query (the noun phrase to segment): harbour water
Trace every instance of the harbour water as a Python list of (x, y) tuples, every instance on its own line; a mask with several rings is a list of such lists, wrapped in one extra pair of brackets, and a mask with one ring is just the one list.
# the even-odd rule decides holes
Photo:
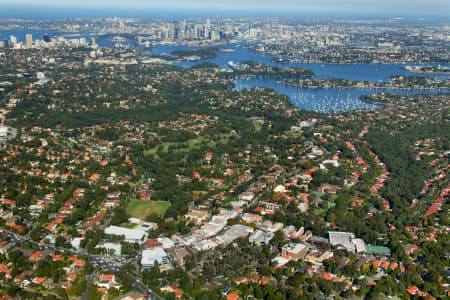
[[(218, 51), (216, 57), (197, 60), (187, 60), (174, 62), (173, 65), (188, 68), (203, 62), (209, 62), (216, 63), (219, 67), (229, 69), (229, 61), (236, 63), (250, 60), (282, 68), (291, 67), (298, 67), (310, 69), (315, 73), (315, 78), (319, 79), (332, 77), (353, 80), (361, 80), (374, 82), (383, 81), (388, 81), (391, 75), (415, 75), (404, 69), (404, 64), (327, 64), (293, 63), (285, 64), (272, 61), (273, 57), (259, 52), (249, 51), (244, 43), (217, 46), (227, 51)], [(436, 90), (399, 90), (365, 89), (358, 88), (350, 89), (313, 89), (288, 86), (275, 79), (245, 78), (237, 78), (235, 89), (240, 90), (256, 87), (264, 87), (271, 88), (281, 94), (287, 95), (295, 106), (302, 109), (326, 113), (359, 109), (375, 109), (380, 107), (362, 101), (358, 98), (362, 95), (382, 92), (396, 94), (434, 93), (442, 91)], [(40, 30), (0, 30), (0, 40), (9, 39), (10, 35), (15, 35), (19, 41), (25, 41), (25, 33), (33, 33), (33, 38), (42, 39), (43, 34), (48, 34), (53, 37), (63, 36), (68, 39), (85, 37), (89, 41), (91, 33), (81, 33), (74, 36), (69, 33), (63, 33), (38, 29)], [(170, 55), (173, 51), (198, 49), (200, 47), (192, 47), (173, 45), (154, 45), (149, 53), (159, 55)], [(102, 47), (111, 47), (117, 44), (110, 39), (97, 39), (97, 43)], [(446, 78), (450, 79), (450, 75), (420, 75), (426, 76)], [(136, 46), (131, 40), (121, 44)]]
[[(351, 88), (353, 89), (333, 88), (328, 89), (322, 88), (318, 89), (304, 88), (286, 85), (275, 79), (249, 78), (237, 78), (235, 82), (235, 90), (241, 90), (256, 87), (265, 87), (273, 89), (281, 94), (287, 95), (295, 106), (302, 109), (319, 112), (327, 113), (360, 109), (375, 109), (383, 107), (359, 100), (360, 96), (375, 93), (407, 94), (428, 93), (437, 93), (441, 90), (405, 90), (373, 89)], [(313, 70), (317, 79), (333, 77), (354, 80), (361, 80), (374, 82), (381, 81), (388, 81), (390, 75), (415, 75), (404, 69), (404, 65), (400, 64), (315, 64), (308, 63), (283, 64), (272, 61), (272, 57), (261, 53), (247, 50), (243, 44), (222, 46), (230, 51), (217, 51), (217, 57), (190, 61), (175, 62), (174, 65), (189, 68), (198, 63), (209, 62), (215, 63), (222, 68), (230, 68), (227, 62), (231, 61), (238, 63), (249, 60), (280, 67), (299, 67)], [(173, 51), (195, 49), (184, 46), (174, 46), (158, 45), (152, 48), (151, 54), (170, 55)], [(448, 75), (427, 75), (438, 77), (450, 78)]]
[(406, 94), (431, 93), (437, 93), (441, 90), (406, 90), (384, 89), (372, 89), (354, 88), (350, 89), (340, 88), (321, 88), (315, 89), (290, 86), (285, 85), (274, 79), (246, 78), (240, 78), (235, 81), (235, 90), (241, 90), (256, 87), (265, 87), (273, 89), (280, 94), (287, 95), (295, 106), (305, 110), (327, 113), (342, 111), (366, 109), (373, 109), (384, 108), (381, 106), (359, 100), (359, 96), (375, 93)]
[[(251, 60), (257, 62), (282, 68), (291, 67), (297, 67), (311, 69), (315, 74), (315, 78), (319, 79), (332, 77), (353, 80), (359, 80), (376, 82), (379, 81), (388, 81), (390, 75), (415, 75), (404, 69), (405, 64), (325, 64), (303, 63), (280, 63), (272, 61), (272, 56), (260, 52), (250, 51), (245, 47), (248, 44), (235, 44), (220, 46), (217, 47), (228, 51), (217, 51), (217, 57), (202, 59), (194, 61), (185, 61), (173, 63), (175, 65), (188, 68), (196, 64), (204, 62), (209, 62), (216, 63), (220, 67), (229, 69), (228, 62), (231, 61), (238, 63)], [(180, 50), (184, 50), (199, 49), (194, 47), (180, 46), (156, 45), (152, 47), (151, 53), (159, 55), (170, 55), (173, 51)], [(439, 77), (450, 78), (450, 75), (429, 75), (421, 74), (421, 76)]]

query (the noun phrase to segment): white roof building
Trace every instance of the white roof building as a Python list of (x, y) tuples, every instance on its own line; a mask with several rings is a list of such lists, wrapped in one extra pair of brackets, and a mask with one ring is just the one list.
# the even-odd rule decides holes
[(351, 241), (355, 244), (356, 250), (358, 253), (365, 252), (366, 252), (365, 242), (361, 239), (354, 239)]
[(0, 137), (6, 137), (8, 135), (9, 129), (7, 126), (0, 126)]
[(238, 200), (240, 201), (231, 201), (230, 203), (233, 208), (240, 207), (241, 207), (247, 204), (247, 202), (243, 200)]
[(248, 202), (252, 201), (254, 197), (254, 193), (252, 192), (244, 192), (240, 194), (239, 197), (240, 200), (248, 201)]
[(285, 193), (287, 191), (285, 187), (283, 185), (279, 185), (275, 187), (273, 191), (276, 193)]
[(72, 247), (76, 249), (80, 249), (80, 245), (82, 238), (76, 237), (78, 238), (74, 238), (71, 243)]
[(326, 169), (327, 169), (326, 166), (327, 164), (332, 165), (337, 168), (340, 165), (338, 161), (336, 160), (325, 160), (320, 164), (319, 168), (323, 170)]
[(151, 230), (157, 229), (158, 225), (156, 223), (152, 222), (144, 222), (138, 226), (133, 229), (146, 232), (149, 232)]
[(352, 252), (358, 251), (356, 252), (365, 252), (366, 250), (364, 241), (361, 239), (357, 239), (353, 233), (341, 232), (329, 232), (329, 236), (330, 244), (335, 247), (347, 249), (345, 250)]
[(164, 250), (164, 249), (159, 247), (149, 250), (144, 250), (142, 253), (141, 264), (143, 269), (149, 269), (153, 267), (156, 261), (160, 264), (163, 264), (168, 262), (168, 258), (167, 254)]
[(125, 240), (131, 242), (139, 241), (145, 236), (145, 232), (140, 230), (129, 229), (113, 225), (106, 228), (105, 229), (105, 234), (120, 236), (122, 235), (125, 236)]
[(275, 268), (279, 268), (279, 267), (283, 266), (289, 262), (290, 260), (280, 256), (273, 258), (272, 260), (272, 265), (275, 265)]
[(284, 226), (283, 224), (278, 222), (273, 224), (270, 220), (267, 220), (259, 224), (257, 224), (259, 229), (260, 229), (267, 232), (275, 232), (284, 228)]
[(165, 249), (169, 249), (174, 247), (175, 246), (175, 242), (169, 238), (165, 237), (160, 237), (156, 239), (162, 244), (162, 248)]
[(198, 242), (197, 242), (193, 244), (192, 245), (193, 248), (198, 251), (205, 251), (217, 247), (217, 243), (214, 242), (210, 240), (203, 240)]
[(101, 243), (94, 248), (103, 248), (107, 250), (112, 254), (115, 255), (121, 255), (121, 249), (122, 247), (120, 243), (116, 243), (104, 242), (106, 243)]
[(264, 219), (259, 215), (251, 213), (246, 213), (242, 216), (242, 220), (243, 220), (248, 223), (255, 223), (255, 224), (260, 222)]
[(238, 238), (242, 238), (246, 237), (250, 234), (255, 230), (251, 227), (246, 226), (239, 224), (235, 224), (237, 225), (232, 225), (227, 231), (225, 234), (216, 237), (215, 239), (218, 244), (228, 245), (236, 239)]
[(252, 234), (249, 238), (249, 242), (258, 244), (258, 245), (262, 246), (267, 245), (274, 236), (274, 233), (270, 232), (266, 233), (260, 230), (257, 230), (256, 232)]

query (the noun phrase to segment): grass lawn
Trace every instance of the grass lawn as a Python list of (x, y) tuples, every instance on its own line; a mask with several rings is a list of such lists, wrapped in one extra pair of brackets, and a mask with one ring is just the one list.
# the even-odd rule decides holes
[(165, 201), (149, 201), (133, 199), (129, 204), (126, 211), (129, 216), (136, 218), (144, 219), (151, 214), (156, 213), (160, 215), (160, 216), (164, 216), (166, 212), (170, 205), (170, 203)]
[[(204, 140), (205, 139), (201, 137), (197, 137), (199, 138), (191, 139), (187, 142), (188, 146), (187, 148), (183, 148), (180, 150), (184, 151), (187, 151), (200, 147), (201, 144)], [(162, 150), (165, 152), (167, 152), (170, 145), (177, 145), (177, 143), (166, 142), (159, 145), (157, 146), (162, 146)], [(154, 154), (157, 155), (156, 153), (157, 147), (156, 147), (145, 152), (145, 156), (146, 155)]]
[(257, 121), (253, 120), (252, 122), (256, 132), (260, 132), (262, 128), (262, 125)]
[[(214, 141), (208, 138), (200, 137), (196, 137), (198, 138), (191, 139), (186, 142), (187, 146), (189, 147), (178, 149), (180, 150), (173, 150), (176, 151), (181, 151), (188, 152), (194, 149), (199, 149), (205, 144), (210, 148), (215, 146), (216, 145), (216, 141)], [(176, 143), (166, 142), (168, 143), (163, 143), (157, 146), (162, 146), (162, 148), (163, 152), (167, 152), (170, 145), (177, 145), (177, 143)], [(225, 143), (227, 143), (230, 136), (229, 134), (224, 134), (220, 136), (220, 142)], [(153, 154), (157, 157), (158, 157), (156, 149), (158, 148), (156, 147), (154, 148), (144, 152), (145, 155), (149, 155)]]

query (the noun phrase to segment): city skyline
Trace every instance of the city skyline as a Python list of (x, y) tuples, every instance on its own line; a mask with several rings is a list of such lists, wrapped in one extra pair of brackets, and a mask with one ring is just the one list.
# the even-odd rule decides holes
[(25, 11), (31, 7), (45, 7), (51, 9), (65, 9), (69, 8), (84, 9), (88, 8), (95, 9), (103, 9), (107, 10), (122, 9), (128, 11), (136, 9), (140, 9), (148, 11), (159, 11), (163, 10), (196, 12), (207, 11), (215, 11), (223, 13), (223, 9), (229, 12), (240, 12), (244, 15), (259, 14), (263, 13), (276, 15), (282, 13), (287, 13), (294, 15), (305, 13), (326, 14), (334, 13), (335, 14), (361, 14), (412, 15), (416, 16), (437, 15), (448, 16), (445, 12), (450, 10), (450, 2), (442, 0), (418, 1), (397, 0), (393, 1), (384, 0), (378, 1), (368, 1), (346, 0), (337, 2), (330, 0), (318, 0), (313, 2), (301, 0), (302, 1), (283, 0), (275, 2), (265, 0), (259, 1), (252, 0), (240, 1), (233, 0), (223, 3), (219, 3), (203, 0), (197, 0), (188, 2), (179, 0), (175, 0), (162, 2), (152, 0), (148, 1), (138, 0), (130, 0), (125, 3), (116, 0), (108, 1), (104, 0), (88, 1), (85, 0), (77, 1), (70, 0), (63, 3), (51, 0), (39, 0), (35, 1), (27, 0), (0, 0), (0, 4), (5, 8)]

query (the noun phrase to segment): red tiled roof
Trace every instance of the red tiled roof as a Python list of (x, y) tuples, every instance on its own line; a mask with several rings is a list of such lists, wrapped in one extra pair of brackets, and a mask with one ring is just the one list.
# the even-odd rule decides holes
[(234, 293), (229, 293), (227, 296), (227, 300), (236, 300), (240, 298), (240, 297), (238, 294)]

